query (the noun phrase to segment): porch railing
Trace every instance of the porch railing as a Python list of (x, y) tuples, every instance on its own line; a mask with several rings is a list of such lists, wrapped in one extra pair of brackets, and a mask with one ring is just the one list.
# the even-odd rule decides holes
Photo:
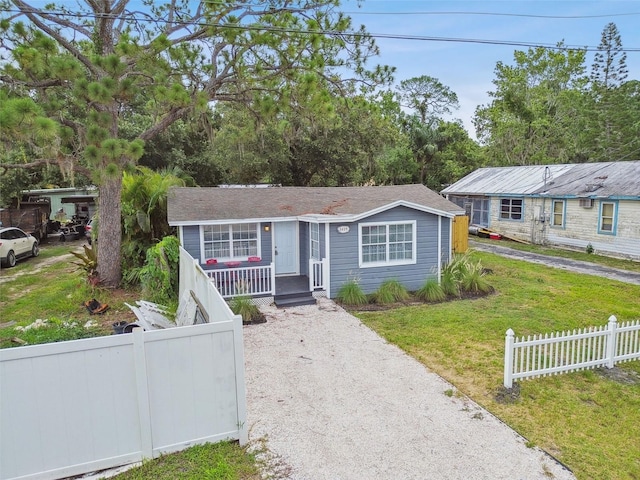
[(262, 295), (275, 295), (275, 274), (274, 263), (262, 266), (240, 267), (210, 270), (205, 271), (223, 298), (229, 298), (241, 295), (247, 295), (251, 296)]
[(325, 283), (327, 276), (325, 270), (326, 266), (326, 262), (322, 260), (309, 259), (309, 287), (311, 291), (318, 290), (322, 290), (326, 289)]

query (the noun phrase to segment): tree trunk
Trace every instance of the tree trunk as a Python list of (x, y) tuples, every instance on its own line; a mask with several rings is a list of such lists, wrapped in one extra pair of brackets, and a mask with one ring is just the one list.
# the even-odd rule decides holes
[(98, 253), (98, 271), (101, 284), (106, 287), (114, 288), (119, 286), (121, 278), (121, 242), (122, 236), (121, 213), (121, 196), (122, 182), (120, 174), (112, 178), (104, 178), (99, 190)]

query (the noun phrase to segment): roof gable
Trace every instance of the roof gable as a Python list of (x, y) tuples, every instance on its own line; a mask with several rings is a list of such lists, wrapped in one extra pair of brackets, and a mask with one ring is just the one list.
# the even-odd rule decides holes
[(447, 216), (463, 213), (458, 206), (422, 185), (401, 185), (396, 186), (362, 187), (281, 187), (259, 188), (176, 187), (170, 190), (168, 198), (168, 220), (171, 225), (190, 224), (217, 221), (275, 219), (306, 217), (325, 221), (338, 220), (356, 220), (398, 205), (402, 205), (440, 215)]

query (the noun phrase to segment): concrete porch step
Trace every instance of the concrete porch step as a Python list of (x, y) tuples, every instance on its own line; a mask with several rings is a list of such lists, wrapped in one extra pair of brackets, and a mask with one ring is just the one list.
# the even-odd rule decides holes
[(277, 295), (274, 298), (274, 302), (277, 308), (281, 308), (298, 306), (307, 305), (312, 305), (316, 304), (316, 299), (313, 297), (311, 292), (307, 291), (308, 292), (300, 292)]

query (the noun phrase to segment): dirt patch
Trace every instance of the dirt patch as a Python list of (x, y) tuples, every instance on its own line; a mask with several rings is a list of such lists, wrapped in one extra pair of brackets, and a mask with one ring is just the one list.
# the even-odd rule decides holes
[(512, 404), (518, 402), (520, 398), (520, 387), (518, 383), (514, 383), (511, 389), (509, 389), (503, 386), (499, 387), (494, 396), (495, 402), (502, 404)]
[(458, 297), (451, 297), (446, 299), (441, 302), (426, 302), (413, 295), (405, 302), (399, 302), (384, 304), (380, 304), (373, 302), (362, 305), (350, 305), (342, 303), (336, 300), (336, 303), (346, 310), (350, 312), (385, 311), (403, 307), (435, 304), (459, 300), (469, 300), (481, 298), (491, 295), (496, 292), (492, 287), (490, 292), (464, 292)]
[(608, 379), (621, 384), (629, 385), (633, 385), (640, 384), (640, 375), (633, 371), (627, 370), (617, 367), (610, 368), (601, 368), (595, 369), (595, 372), (604, 378)]

